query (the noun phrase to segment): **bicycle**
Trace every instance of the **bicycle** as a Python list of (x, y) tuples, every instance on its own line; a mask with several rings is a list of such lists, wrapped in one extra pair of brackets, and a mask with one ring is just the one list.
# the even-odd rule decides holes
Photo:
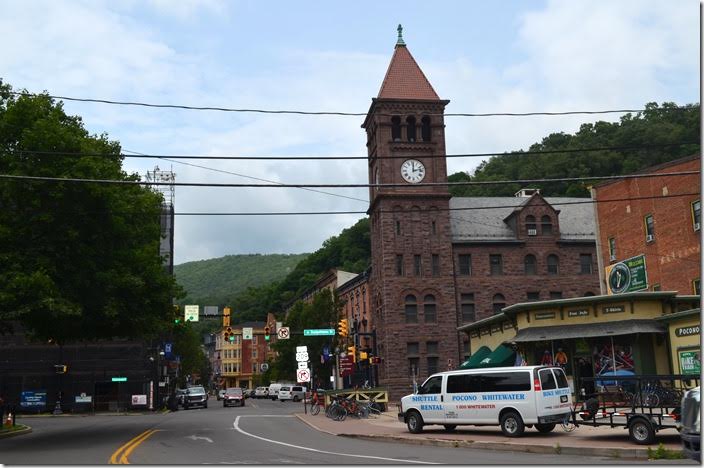
[(567, 414), (563, 419), (560, 424), (564, 432), (571, 432), (575, 430), (576, 426), (576, 425), (571, 418), (571, 414)]

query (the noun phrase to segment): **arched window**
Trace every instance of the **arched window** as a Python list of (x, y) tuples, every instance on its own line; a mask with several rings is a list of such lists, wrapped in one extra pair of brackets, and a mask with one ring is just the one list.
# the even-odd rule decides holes
[(407, 138), (409, 142), (415, 142), (416, 140), (416, 120), (414, 116), (410, 116), (406, 118), (407, 130)]
[(433, 323), (437, 322), (436, 304), (434, 295), (428, 295), (424, 296), (424, 323)]
[(551, 235), (553, 231), (552, 228), (552, 221), (550, 217), (551, 216), (545, 215), (541, 217), (541, 224), (542, 234), (545, 235)]
[(527, 254), (524, 259), (524, 271), (526, 275), (533, 275), (537, 274), (537, 260), (535, 256), (531, 254)]
[(559, 260), (558, 256), (554, 254), (550, 254), (547, 258), (547, 273), (551, 275), (557, 275), (559, 272)]
[(493, 314), (495, 315), (501, 313), (501, 311), (506, 305), (504, 296), (501, 294), (495, 294), (493, 298)]
[(401, 141), (401, 118), (398, 116), (393, 116), (391, 119), (392, 127), (391, 125), (392, 140), (395, 141)]
[(421, 133), (422, 141), (427, 142), (431, 142), (431, 120), (429, 116), (424, 116), (421, 120)]
[(537, 231), (536, 230), (536, 221), (534, 216), (532, 215), (527, 215), (525, 219), (526, 227), (526, 231), (528, 235), (536, 235)]
[(405, 298), (405, 309), (404, 307), (405, 315), (405, 323), (418, 323), (417, 310), (417, 301), (414, 295), (409, 294)]

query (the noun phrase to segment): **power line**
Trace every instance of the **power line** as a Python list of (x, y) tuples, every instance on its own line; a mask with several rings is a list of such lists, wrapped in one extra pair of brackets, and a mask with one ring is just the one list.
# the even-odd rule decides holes
[[(96, 103), (127, 106), (204, 111), (214, 111), (238, 113), (285, 114), (304, 115), (353, 116), (366, 116), (367, 112), (306, 111), (294, 110), (274, 110), (251, 108), (237, 108), (206, 106), (194, 106), (174, 104), (158, 104), (134, 101), (120, 101), (90, 98), (81, 98), (65, 96), (10, 91), (9, 94), (27, 97), (45, 97), (68, 101)], [(528, 112), (520, 113), (510, 112), (464, 113), (426, 114), (449, 117), (480, 117), (503, 116), (514, 117), (537, 116), (554, 116), (583, 114), (588, 115), (622, 113), (634, 113), (643, 112), (648, 109), (612, 109), (608, 110), (587, 110), (552, 112)], [(689, 110), (694, 108), (685, 106), (675, 106), (665, 110)], [(381, 115), (396, 115), (394, 114), (377, 114)]]
[[(337, 160), (368, 160), (370, 156), (224, 156), (190, 155), (152, 154), (139, 153), (128, 151), (126, 152), (137, 154), (115, 154), (93, 153), (50, 151), (14, 150), (9, 153), (14, 153), (26, 155), (53, 155), (73, 157), (121, 157), (125, 158), (186, 159), (213, 160)], [(653, 149), (693, 145), (700, 145), (698, 141), (685, 142), (645, 145), (615, 146), (553, 150), (543, 150), (503, 152), (466, 153), (443, 155), (423, 155), (422, 159), (459, 158), (487, 157), (498, 156), (516, 156), (548, 154), (575, 153), (606, 151), (623, 151)], [(377, 156), (373, 159), (405, 159), (415, 156), (405, 155), (391, 155), (387, 156)]]
[(542, 179), (491, 180), (483, 181), (432, 182), (413, 184), (401, 183), (379, 184), (285, 184), (281, 183), (271, 184), (245, 184), (223, 183), (177, 182), (153, 182), (105, 179), (65, 178), (0, 174), (0, 179), (54, 182), (91, 183), (122, 185), (141, 185), (156, 186), (167, 185), (188, 187), (249, 188), (384, 188), (448, 187), (455, 186), (472, 186), (522, 184), (543, 184), (563, 182), (574, 182), (601, 181), (644, 178), (653, 178), (675, 176), (698, 175), (700, 171), (677, 171), (679, 172), (635, 174), (609, 176), (571, 177), (564, 178)]

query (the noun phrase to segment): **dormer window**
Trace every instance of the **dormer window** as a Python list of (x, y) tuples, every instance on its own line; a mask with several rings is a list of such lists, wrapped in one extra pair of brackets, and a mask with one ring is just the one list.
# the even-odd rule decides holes
[(421, 133), (422, 141), (427, 142), (431, 142), (431, 120), (429, 116), (424, 116), (421, 120)]
[(416, 140), (416, 120), (414, 116), (410, 116), (406, 118), (407, 130), (407, 138), (409, 142), (415, 142)]
[(541, 224), (542, 234), (545, 235), (550, 235), (553, 233), (552, 226), (552, 221), (550, 217), (551, 216), (545, 215), (541, 217)]
[(526, 231), (528, 236), (533, 236), (537, 235), (536, 220), (534, 216), (532, 215), (527, 215), (525, 219), (526, 227)]
[(398, 116), (393, 116), (391, 119), (391, 125), (392, 141), (396, 142), (401, 141), (401, 118)]

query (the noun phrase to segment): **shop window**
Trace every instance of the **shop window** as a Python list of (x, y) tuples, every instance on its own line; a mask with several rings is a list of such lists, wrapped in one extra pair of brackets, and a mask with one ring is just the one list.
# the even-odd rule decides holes
[(691, 207), (693, 223), (693, 227), (695, 231), (700, 231), (701, 215), (701, 203), (699, 199), (691, 203)]
[(471, 268), (472, 264), (471, 259), (471, 255), (467, 254), (459, 254), (459, 274), (463, 276), (467, 276), (471, 275)]
[(392, 127), (391, 125), (392, 141), (397, 142), (401, 141), (401, 118), (398, 116), (393, 116), (391, 119)]
[(474, 293), (462, 293), (461, 296), (461, 308), (462, 322), (465, 323), (474, 322), (476, 317), (475, 312)]
[(526, 275), (533, 275), (537, 274), (537, 260), (535, 255), (529, 254), (524, 257), (524, 271)]
[(405, 299), (405, 304), (404, 308), (405, 320), (406, 323), (418, 323), (417, 310), (417, 301), (415, 295), (407, 295)]
[(611, 261), (615, 261), (616, 259), (616, 242), (615, 238), (612, 237), (608, 239), (609, 255), (609, 260)]
[(646, 242), (652, 242), (655, 240), (654, 225), (654, 219), (652, 214), (647, 214), (644, 219), (646, 239)]
[(417, 276), (422, 276), (422, 259), (421, 255), (414, 255), (414, 275)]
[(501, 294), (495, 294), (492, 301), (493, 305), (493, 314), (495, 315), (501, 313), (502, 309), (506, 307), (505, 297)]
[(431, 295), (426, 295), (424, 299), (424, 323), (433, 323), (437, 322), (436, 304), (435, 300), (435, 296)]
[(503, 274), (503, 270), (502, 255), (500, 254), (490, 254), (490, 273), (492, 276), (501, 275)]
[(534, 291), (532, 292), (530, 291), (526, 293), (527, 295), (527, 300), (530, 301), (539, 301), (540, 299), (540, 292), (538, 291)]
[(580, 274), (593, 274), (593, 268), (592, 255), (590, 254), (580, 254)]
[(406, 118), (407, 130), (407, 140), (410, 142), (415, 142), (417, 138), (416, 137), (416, 120), (414, 116), (410, 116)]
[(552, 235), (553, 231), (553, 227), (551, 218), (547, 215), (543, 215), (541, 219), (541, 227), (542, 235)]
[(432, 276), (436, 277), (440, 275), (440, 270), (439, 255), (437, 254), (432, 254), (431, 258), (431, 262)]
[(403, 259), (403, 255), (401, 254), (397, 254), (396, 257), (396, 275), (399, 276), (403, 276), (404, 274), (404, 267), (403, 269), (404, 264)]
[(424, 142), (430, 142), (432, 133), (431, 130), (431, 120), (429, 116), (425, 116), (421, 118), (421, 137)]
[(547, 258), (547, 273), (550, 275), (557, 275), (559, 272), (559, 260), (558, 256), (554, 254), (550, 254)]

